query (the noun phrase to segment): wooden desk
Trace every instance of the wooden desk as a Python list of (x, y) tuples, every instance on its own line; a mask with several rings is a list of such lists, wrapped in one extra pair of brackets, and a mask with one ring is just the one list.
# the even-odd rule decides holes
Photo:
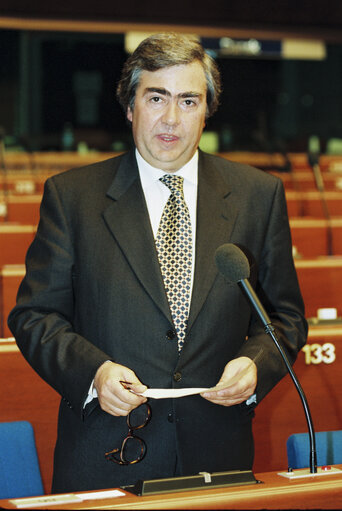
[(29, 195), (14, 195), (10, 194), (0, 199), (1, 212), (0, 221), (17, 223), (27, 225), (37, 225), (39, 220), (39, 212), (42, 196), (41, 194)]
[(6, 154), (6, 160), (7, 174), (11, 174), (12, 172), (25, 170), (30, 168), (33, 169), (33, 173), (40, 172), (44, 172), (52, 174), (66, 170), (70, 168), (83, 166), (116, 156), (121, 153), (113, 152), (89, 152), (86, 154), (80, 154), (77, 152), (70, 152), (52, 151), (27, 153), (21, 152), (12, 152), (8, 151)]
[[(342, 366), (342, 325), (310, 326), (307, 345), (300, 352), (294, 365), (294, 369), (306, 395), (310, 408), (315, 430), (320, 431), (342, 429), (342, 386), (341, 382)], [(255, 442), (255, 451), (254, 472), (278, 470), (287, 465), (286, 440), (293, 433), (307, 432), (307, 425), (301, 401), (290, 376), (286, 375), (257, 407), (253, 427)]]
[(9, 193), (12, 195), (23, 195), (42, 194), (45, 182), (48, 174), (28, 172), (14, 172), (4, 175), (0, 175), (0, 193), (4, 194)]
[(14, 342), (1, 340), (0, 345), (0, 422), (8, 422), (18, 420), (29, 420), (33, 425), (44, 489), (46, 493), (51, 491), (54, 446), (57, 434), (57, 416), (60, 397), (48, 384), (44, 382), (25, 360)]
[(333, 255), (342, 255), (342, 218), (333, 218), (330, 220), (330, 224), (332, 232), (332, 249)]
[(21, 281), (25, 274), (25, 265), (4, 265), (0, 270), (0, 337), (4, 338), (11, 337), (12, 334), (7, 325), (7, 319), (10, 312), (15, 305), (17, 292)]
[[(273, 472), (255, 474), (260, 483), (246, 486), (238, 486), (234, 487), (171, 493), (146, 496), (136, 496), (125, 491), (125, 496), (95, 500), (85, 500), (80, 503), (49, 505), (45, 504), (42, 509), (207, 509), (326, 509), (342, 509), (342, 478), (341, 474), (317, 476), (298, 480), (289, 480)], [(0, 500), (0, 507), (7, 509), (16, 509), (8, 500)]]
[[(310, 169), (306, 171), (286, 172), (269, 171), (271, 174), (281, 179), (284, 185), (285, 190), (287, 191), (291, 190), (299, 192), (310, 191), (317, 191), (317, 187), (313, 173)], [(341, 190), (342, 180), (342, 176), (338, 173), (330, 172), (322, 172), (322, 176), (324, 187), (326, 191), (336, 191)]]
[(295, 263), (299, 282), (305, 305), (305, 313), (307, 318), (316, 317), (318, 308), (337, 308), (338, 315), (342, 315), (342, 295), (341, 291), (342, 285), (342, 257), (323, 257), (320, 258), (296, 260)]
[[(51, 486), (53, 455), (55, 441), (59, 395), (41, 379), (27, 363), (13, 342), (1, 342), (0, 347), (0, 421), (25, 420), (31, 421), (35, 431), (38, 453), (45, 491), (49, 491)], [(342, 370), (342, 326), (310, 327), (308, 345), (299, 354), (294, 367), (308, 399), (316, 431), (342, 429), (342, 387), (340, 383)], [(306, 421), (299, 397), (290, 377), (286, 376), (264, 399), (257, 407), (253, 428), (255, 440), (255, 453), (254, 472), (281, 470), (287, 467), (286, 440), (290, 434), (307, 431)], [(323, 351), (325, 361), (321, 360), (323, 346), (327, 343), (332, 344), (334, 348), (335, 359), (329, 358), (329, 352)]]
[(0, 223), (0, 267), (7, 264), (24, 264), (27, 250), (34, 238), (36, 231), (36, 225), (23, 225)]
[[(328, 220), (321, 218), (299, 217), (292, 217), (290, 220), (292, 243), (299, 255), (304, 258), (311, 258), (330, 255), (342, 255), (342, 217), (335, 217)], [(329, 236), (331, 245), (329, 247)], [(329, 249), (331, 252), (329, 255)]]
[[(291, 217), (306, 216), (318, 218), (325, 218), (325, 217), (321, 194), (317, 191), (306, 191), (302, 192), (289, 190), (286, 190), (286, 198), (289, 216)], [(325, 199), (330, 216), (342, 216), (342, 191), (326, 191), (324, 194)]]
[(321, 219), (313, 218), (294, 217), (290, 219), (290, 225), (293, 247), (295, 247), (297, 252), (301, 257), (310, 258), (321, 256), (328, 255), (328, 229), (327, 220), (320, 218)]

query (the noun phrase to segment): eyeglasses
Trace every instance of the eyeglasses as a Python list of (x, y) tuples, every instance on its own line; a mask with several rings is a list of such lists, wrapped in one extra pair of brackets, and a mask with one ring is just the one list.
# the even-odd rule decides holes
[(105, 453), (105, 458), (120, 465), (131, 465), (140, 462), (144, 457), (146, 453), (146, 445), (143, 439), (134, 435), (135, 431), (145, 427), (150, 420), (151, 416), (151, 409), (148, 403), (144, 403), (129, 413), (127, 417), (127, 424), (129, 431), (127, 435), (124, 439), (120, 448), (113, 449), (112, 451)]

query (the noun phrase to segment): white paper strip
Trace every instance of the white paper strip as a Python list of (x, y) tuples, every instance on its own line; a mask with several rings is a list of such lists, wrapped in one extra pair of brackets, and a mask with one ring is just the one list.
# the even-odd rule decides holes
[(206, 388), (193, 388), (171, 389), (166, 389), (157, 388), (153, 389), (148, 389), (140, 395), (149, 398), (159, 399), (166, 398), (178, 398), (198, 394), (209, 389)]
[(164, 389), (157, 388), (153, 389), (147, 389), (144, 393), (138, 394), (148, 398), (160, 399), (165, 398), (179, 398), (181, 397), (199, 394), (208, 391), (218, 391), (233, 385), (237, 382), (249, 371), (250, 365), (247, 365), (245, 369), (227, 381), (223, 382), (219, 384), (214, 387), (208, 388), (188, 388), (174, 389), (170, 388)]
[(98, 491), (86, 493), (78, 493), (74, 495), (82, 500), (88, 500), (105, 499), (109, 498), (125, 496), (125, 493), (119, 490), (107, 490), (103, 491)]

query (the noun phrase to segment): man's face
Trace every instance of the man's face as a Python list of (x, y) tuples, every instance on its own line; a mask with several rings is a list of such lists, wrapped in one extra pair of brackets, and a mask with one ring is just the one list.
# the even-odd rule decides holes
[(152, 72), (148, 71), (142, 71), (139, 84), (136, 93), (134, 109), (128, 108), (127, 117), (132, 123), (132, 128), (135, 144), (143, 158), (154, 167), (170, 172), (176, 171), (189, 161), (197, 149), (205, 123), (206, 107), (206, 94), (207, 90), (205, 76), (202, 66), (197, 60), (189, 64), (173, 66)]

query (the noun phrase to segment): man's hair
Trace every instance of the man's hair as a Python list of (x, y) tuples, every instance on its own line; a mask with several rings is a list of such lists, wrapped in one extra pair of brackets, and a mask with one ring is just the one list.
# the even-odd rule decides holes
[(217, 109), (219, 102), (219, 96), (221, 92), (221, 77), (216, 63), (213, 58), (208, 55), (200, 43), (195, 39), (176, 33), (164, 33), (153, 35), (143, 40), (128, 59), (124, 65), (119, 83), (117, 89), (117, 98), (126, 113), (129, 106), (133, 110), (134, 106), (136, 91), (140, 81), (141, 72), (144, 70), (153, 72), (160, 69), (178, 65), (190, 64), (195, 61), (199, 61), (203, 68), (205, 74), (207, 86), (207, 109), (206, 118), (210, 117)]

